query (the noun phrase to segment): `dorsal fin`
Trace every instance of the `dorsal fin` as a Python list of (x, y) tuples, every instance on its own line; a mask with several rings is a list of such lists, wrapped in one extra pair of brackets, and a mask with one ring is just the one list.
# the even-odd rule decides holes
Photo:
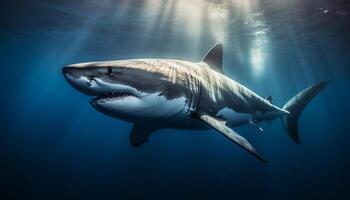
[(206, 63), (214, 70), (220, 73), (223, 73), (222, 67), (223, 49), (223, 45), (219, 43), (217, 43), (210, 49), (206, 55), (202, 60), (202, 61)]
[(266, 100), (268, 100), (271, 104), (272, 102), (272, 96), (268, 96), (267, 98), (266, 96)]

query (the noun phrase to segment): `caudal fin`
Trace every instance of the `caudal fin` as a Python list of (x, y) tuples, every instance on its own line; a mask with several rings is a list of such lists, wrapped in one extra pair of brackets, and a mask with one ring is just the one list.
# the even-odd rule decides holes
[(288, 111), (291, 112), (287, 115), (286, 115), (281, 118), (282, 123), (289, 135), (296, 143), (300, 144), (300, 140), (298, 130), (298, 120), (300, 115), (306, 106), (321, 90), (327, 86), (329, 82), (325, 81), (321, 82), (313, 85), (305, 89), (299, 93), (287, 102), (283, 107), (283, 109)]

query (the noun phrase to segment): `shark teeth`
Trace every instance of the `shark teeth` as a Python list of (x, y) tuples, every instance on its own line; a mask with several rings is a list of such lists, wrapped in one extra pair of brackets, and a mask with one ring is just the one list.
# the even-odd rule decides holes
[(134, 96), (132, 94), (125, 92), (114, 92), (110, 93), (105, 93), (101, 94), (94, 99), (95, 100), (97, 100), (101, 102), (105, 102), (119, 100), (123, 99), (130, 96)]

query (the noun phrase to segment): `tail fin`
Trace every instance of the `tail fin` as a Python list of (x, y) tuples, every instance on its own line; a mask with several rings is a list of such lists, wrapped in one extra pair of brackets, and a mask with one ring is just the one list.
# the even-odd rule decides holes
[(286, 115), (281, 118), (282, 123), (284, 127), (290, 136), (296, 143), (300, 144), (300, 140), (298, 130), (298, 121), (299, 117), (303, 110), (310, 101), (324, 88), (328, 85), (328, 82), (324, 81), (321, 82), (313, 85), (305, 89), (299, 93), (287, 102), (282, 108), (290, 112), (290, 114)]

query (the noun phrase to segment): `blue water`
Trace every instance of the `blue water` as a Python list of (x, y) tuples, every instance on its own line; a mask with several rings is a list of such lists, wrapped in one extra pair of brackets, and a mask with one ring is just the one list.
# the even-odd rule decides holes
[[(348, 199), (350, 181), (349, 132), (350, 108), (348, 103), (350, 95), (350, 38), (350, 7), (347, 1), (314, 0), (310, 1), (295, 0), (286, 2), (274, 0), (220, 1), (102, 0), (23, 1), (16, 0), (3, 3), (0, 9), (0, 85), (1, 89), (0, 170), (0, 199), (182, 199), (186, 198), (199, 199)], [(321, 80), (327, 80), (332, 83), (315, 98), (303, 113), (299, 123), (302, 145), (293, 144), (277, 119), (271, 125), (263, 123), (264, 133), (259, 133), (253, 126), (241, 127), (234, 129), (248, 139), (267, 160), (269, 164), (263, 164), (237, 146), (214, 131), (195, 132), (171, 130), (163, 130), (153, 135), (148, 143), (139, 148), (133, 148), (129, 143), (129, 132), (133, 124), (108, 117), (94, 110), (89, 103), (90, 98), (76, 91), (64, 80), (61, 71), (63, 65), (77, 62), (149, 57), (183, 59), (198, 62), (214, 42), (222, 42), (224, 46), (224, 71), (230, 77), (240, 82), (262, 96), (272, 96), (275, 104), (281, 106), (291, 97), (306, 87)]]

